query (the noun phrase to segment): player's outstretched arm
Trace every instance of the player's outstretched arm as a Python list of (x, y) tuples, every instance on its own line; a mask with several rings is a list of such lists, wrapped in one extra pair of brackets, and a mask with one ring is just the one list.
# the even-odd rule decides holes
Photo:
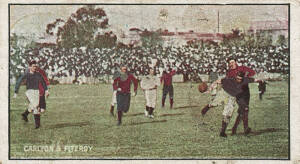
[(243, 71), (244, 72), (246, 77), (251, 77), (255, 75), (257, 73), (252, 69), (250, 68), (245, 66), (241, 66)]
[(26, 74), (22, 74), (18, 79), (15, 86), (14, 98), (16, 98), (21, 84), (23, 80), (23, 78), (24, 80), (26, 76), (24, 75)]

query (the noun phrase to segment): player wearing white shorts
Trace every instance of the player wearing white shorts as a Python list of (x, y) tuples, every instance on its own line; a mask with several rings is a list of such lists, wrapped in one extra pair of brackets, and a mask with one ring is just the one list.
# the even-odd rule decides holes
[[(241, 80), (244, 76), (244, 74), (241, 75), (243, 76), (238, 76), (234, 78), (226, 78), (219, 80), (217, 80), (214, 84), (218, 83), (222, 84), (222, 88), (218, 91), (216, 96), (213, 101), (209, 104), (209, 108), (211, 107), (218, 106), (223, 104), (224, 105), (223, 114), (222, 127), (220, 132), (220, 136), (223, 137), (227, 137), (226, 133), (225, 132), (231, 118), (234, 110), (237, 106), (238, 104), (239, 109), (239, 113), (244, 110), (245, 106), (247, 106), (246, 101), (241, 101), (241, 99), (243, 100), (245, 99), (240, 98), (242, 94), (246, 92), (242, 90), (245, 82), (248, 85), (247, 81), (242, 83)], [(254, 79), (250, 79), (254, 82), (258, 82), (260, 80)]]
[(41, 83), (45, 91), (45, 95), (48, 96), (49, 94), (48, 92), (46, 83), (44, 79), (41, 74), (37, 72), (37, 65), (36, 61), (33, 61), (29, 63), (29, 72), (27, 72), (19, 78), (16, 84), (15, 89), (15, 93), (14, 97), (16, 98), (19, 88), (23, 79), (26, 79), (26, 86), (27, 90), (25, 94), (26, 94), (27, 100), (29, 101), (28, 110), (27, 108), (23, 114), (22, 112), (22, 117), (24, 121), (28, 122), (28, 118), (27, 117), (29, 113), (33, 111), (35, 121), (35, 125), (36, 129), (40, 127), (40, 112), (38, 108), (39, 104), (39, 97), (40, 99), (39, 92), (39, 83)]
[(157, 94), (157, 86), (161, 85), (160, 84), (160, 80), (157, 76), (156, 77), (154, 72), (155, 72), (153, 68), (151, 68), (149, 73), (150, 73), (149, 75), (142, 79), (141, 84), (141, 88), (143, 89), (145, 96), (146, 101), (146, 105), (145, 116), (147, 116), (154, 119), (153, 112), (156, 106)]
[[(221, 80), (217, 80), (211, 85), (210, 90), (210, 92), (216, 92), (215, 97), (213, 93), (212, 96), (214, 97), (210, 103), (204, 107), (202, 111), (202, 115), (203, 115), (207, 112), (209, 108), (218, 106), (223, 105), (224, 105), (223, 111), (222, 115), (223, 115), (222, 123), (222, 127), (220, 131), (220, 135), (221, 137), (225, 137), (227, 136), (225, 133), (227, 126), (233, 114), (234, 109), (237, 107), (236, 99), (235, 95), (240, 91), (235, 88), (230, 87), (232, 79), (231, 79), (226, 78)], [(227, 90), (228, 86), (232, 91), (232, 92)], [(222, 87), (219, 88), (217, 87), (221, 85)]]

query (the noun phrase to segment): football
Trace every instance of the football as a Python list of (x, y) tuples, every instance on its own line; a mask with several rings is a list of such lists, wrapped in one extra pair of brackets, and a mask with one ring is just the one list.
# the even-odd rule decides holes
[(208, 88), (207, 84), (205, 82), (201, 82), (203, 83), (200, 83), (198, 87), (198, 91), (202, 93), (206, 92)]

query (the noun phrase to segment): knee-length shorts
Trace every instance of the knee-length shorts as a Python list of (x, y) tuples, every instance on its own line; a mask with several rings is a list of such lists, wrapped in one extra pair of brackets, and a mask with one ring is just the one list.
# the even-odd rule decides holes
[(27, 98), (27, 99), (29, 102), (28, 107), (28, 111), (31, 112), (33, 111), (34, 114), (38, 114), (39, 113), (38, 109), (39, 103), (39, 98), (40, 98), (39, 94), (39, 90), (36, 90), (30, 89), (26, 91), (25, 94)]
[(145, 90), (146, 106), (150, 107), (155, 108), (157, 99), (157, 89), (153, 89), (151, 90)]
[(125, 93), (117, 92), (117, 110), (119, 111), (128, 112), (130, 105), (130, 93)]
[(220, 89), (217, 93), (215, 97), (211, 103), (210, 104), (211, 106), (215, 106), (224, 105), (223, 113), (222, 114), (227, 117), (231, 117), (235, 108), (237, 107), (236, 98), (230, 95), (222, 89)]
[(173, 99), (174, 93), (173, 85), (169, 85), (169, 86), (164, 85), (163, 88), (163, 98), (166, 98), (167, 94), (169, 94), (169, 98), (172, 99)]

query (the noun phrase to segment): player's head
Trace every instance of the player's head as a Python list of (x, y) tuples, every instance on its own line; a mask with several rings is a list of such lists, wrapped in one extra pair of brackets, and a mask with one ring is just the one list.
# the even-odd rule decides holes
[(155, 71), (154, 68), (150, 68), (149, 73), (151, 75), (155, 75)]
[(37, 68), (37, 62), (35, 61), (30, 61), (29, 64), (29, 68), (31, 72), (35, 72)]
[(238, 72), (236, 78), (237, 83), (238, 82), (242, 82), (245, 75), (245, 73), (243, 72)]
[(127, 71), (127, 66), (123, 65), (120, 67), (120, 71), (124, 73), (128, 72)]
[(172, 71), (171, 66), (169, 65), (167, 65), (166, 69), (166, 73), (168, 73)]
[(236, 69), (237, 67), (236, 59), (235, 58), (231, 58), (228, 60), (229, 66), (229, 68), (232, 69)]

